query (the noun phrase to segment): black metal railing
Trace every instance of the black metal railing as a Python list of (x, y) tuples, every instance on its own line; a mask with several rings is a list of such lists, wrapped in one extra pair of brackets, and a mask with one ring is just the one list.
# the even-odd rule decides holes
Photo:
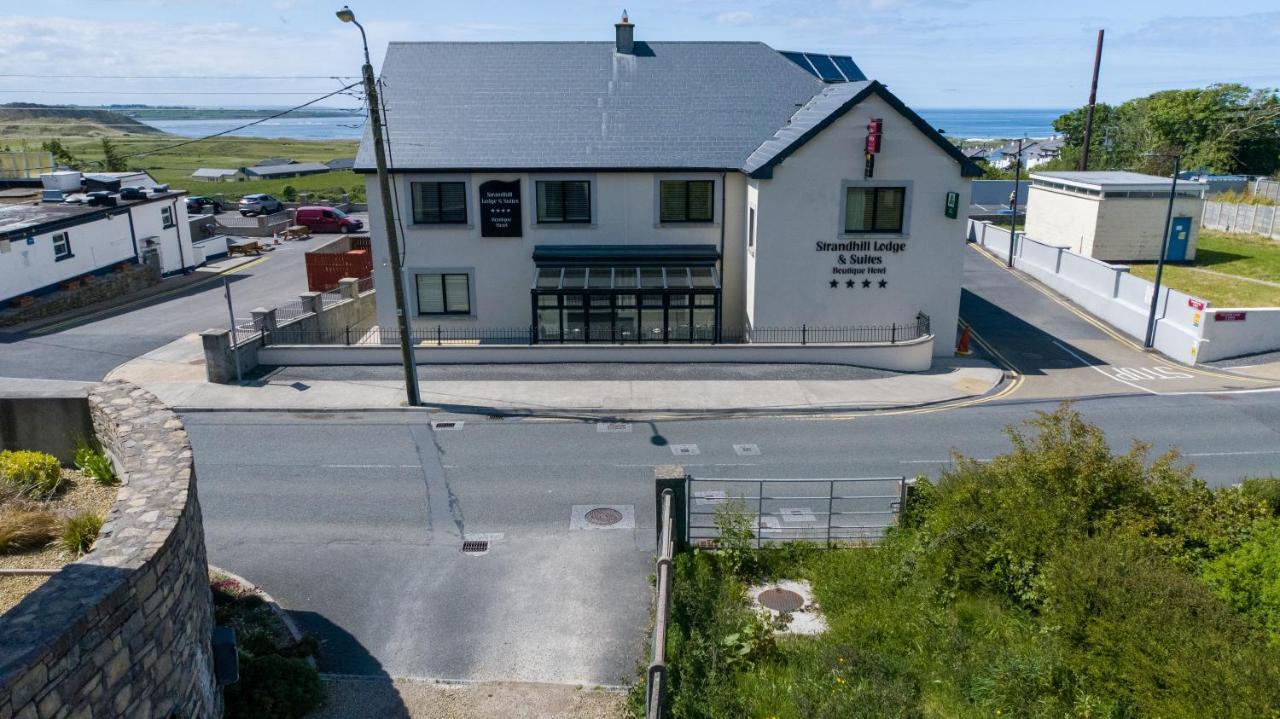
[[(564, 338), (541, 336), (537, 326), (496, 328), (438, 325), (411, 329), (410, 337), (413, 344), (421, 346), (521, 345), (538, 344), (716, 344), (714, 328), (686, 327), (672, 332), (664, 339), (661, 335), (617, 328), (584, 329), (575, 333), (565, 333)], [(921, 313), (913, 323), (852, 327), (815, 326), (747, 328), (735, 335), (722, 335), (718, 344), (895, 344), (917, 340), (930, 335), (930, 320)], [(267, 344), (338, 345), (396, 345), (401, 341), (399, 328), (356, 326), (325, 330), (305, 330), (282, 326), (263, 339)]]

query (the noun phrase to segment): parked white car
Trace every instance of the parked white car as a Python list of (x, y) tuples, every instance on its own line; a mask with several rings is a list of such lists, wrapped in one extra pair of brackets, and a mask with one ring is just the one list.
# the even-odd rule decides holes
[(269, 214), (282, 211), (284, 207), (280, 201), (272, 196), (265, 194), (254, 194), (245, 196), (239, 201), (238, 208), (241, 215), (245, 217), (265, 214)]

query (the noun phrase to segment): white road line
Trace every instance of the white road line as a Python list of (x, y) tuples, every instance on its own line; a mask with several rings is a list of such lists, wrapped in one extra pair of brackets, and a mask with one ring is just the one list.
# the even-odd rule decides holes
[(1120, 378), (1104, 370), (1100, 367), (1089, 362), (1071, 349), (1055, 340), (1053, 343), (1073, 356), (1083, 364), (1093, 369), (1108, 378), (1145, 392), (1155, 395), (1162, 395), (1162, 393)]
[[(953, 459), (939, 459), (935, 460), (900, 460), (898, 464), (949, 464), (953, 462)], [(985, 457), (984, 459), (972, 459), (972, 461), (983, 463), (987, 463), (994, 460)]]
[(421, 465), (415, 464), (326, 464), (322, 465), (317, 465), (321, 468), (339, 468), (343, 469), (352, 468), (379, 468), (383, 469), (396, 468), (411, 468), (416, 469), (421, 467)]

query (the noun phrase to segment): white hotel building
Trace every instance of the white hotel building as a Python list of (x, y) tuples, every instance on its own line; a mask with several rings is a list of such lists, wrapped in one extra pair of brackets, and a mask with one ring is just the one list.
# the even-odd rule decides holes
[[(406, 42), (390, 44), (382, 72), (389, 155), (409, 314), (416, 331), (480, 340), (526, 334), (538, 345), (804, 342), (810, 344), (932, 342), (932, 356), (950, 356), (954, 348), (965, 237), (963, 212), (977, 167), (878, 82), (868, 81), (849, 57), (777, 51), (759, 42), (639, 42), (626, 20), (616, 26), (616, 42)], [(355, 168), (366, 175), (380, 327), (396, 326), (372, 142), (367, 132)], [(633, 359), (623, 348), (613, 359)]]

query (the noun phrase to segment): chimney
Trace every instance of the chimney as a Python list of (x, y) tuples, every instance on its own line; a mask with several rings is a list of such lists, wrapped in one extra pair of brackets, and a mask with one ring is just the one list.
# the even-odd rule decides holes
[(616, 34), (616, 44), (615, 49), (617, 53), (624, 54), (634, 54), (634, 26), (629, 20), (625, 8), (620, 22), (615, 24)]

